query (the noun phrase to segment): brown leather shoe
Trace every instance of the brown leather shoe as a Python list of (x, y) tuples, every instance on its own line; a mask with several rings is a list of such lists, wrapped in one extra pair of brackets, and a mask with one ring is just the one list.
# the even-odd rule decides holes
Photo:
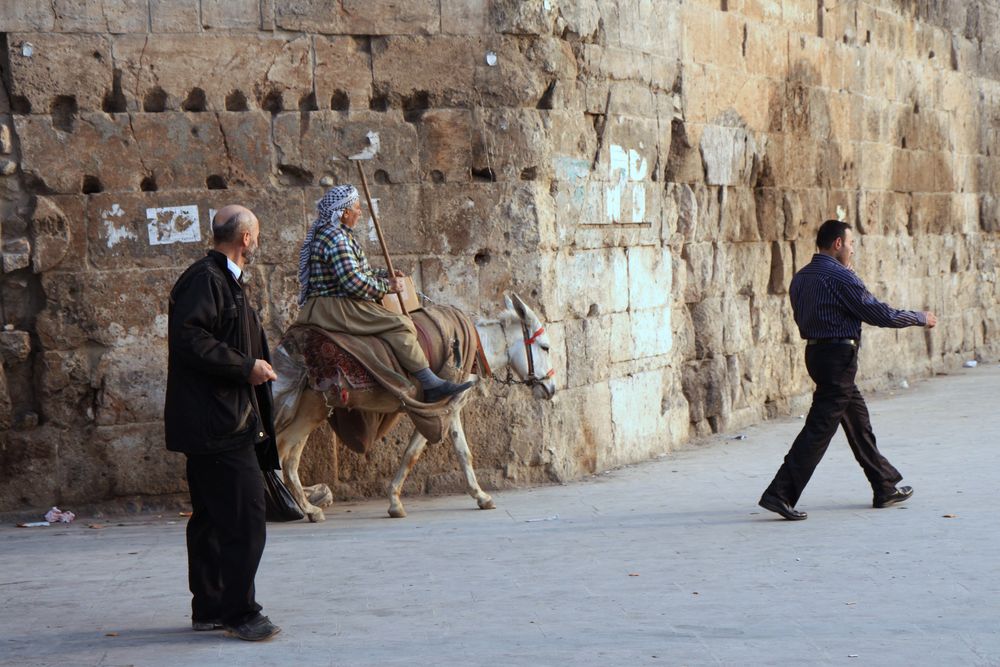
[(246, 641), (261, 641), (269, 639), (281, 632), (281, 628), (271, 623), (268, 617), (260, 615), (246, 622), (236, 626), (225, 626), (226, 631), (229, 636), (233, 636)]
[(873, 503), (873, 508), (884, 508), (904, 501), (910, 498), (914, 492), (913, 488), (909, 486), (903, 486), (898, 488), (892, 493), (888, 495), (874, 498)]
[(794, 521), (799, 520), (805, 520), (807, 517), (807, 513), (795, 509), (785, 501), (772, 495), (766, 494), (761, 497), (758, 504), (762, 507), (768, 510), (779, 514), (788, 520)]

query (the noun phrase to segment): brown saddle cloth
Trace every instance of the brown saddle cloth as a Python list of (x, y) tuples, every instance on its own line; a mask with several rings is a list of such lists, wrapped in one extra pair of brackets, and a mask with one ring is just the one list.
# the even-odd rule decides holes
[[(324, 393), (331, 412), (327, 419), (339, 439), (352, 450), (363, 454), (373, 442), (382, 437), (396, 424), (404, 412), (410, 416), (417, 430), (433, 444), (443, 439), (448, 419), (453, 409), (452, 400), (431, 404), (422, 403), (420, 386), (399, 364), (388, 345), (376, 336), (362, 336), (333, 332), (312, 325), (295, 325), (287, 331), (281, 342), (292, 358), (306, 368), (308, 387)], [(428, 359), (431, 369), (441, 377), (454, 382), (462, 382), (472, 373), (481, 347), (477, 333), (469, 317), (457, 309), (447, 306), (431, 306), (412, 314), (420, 345)]]

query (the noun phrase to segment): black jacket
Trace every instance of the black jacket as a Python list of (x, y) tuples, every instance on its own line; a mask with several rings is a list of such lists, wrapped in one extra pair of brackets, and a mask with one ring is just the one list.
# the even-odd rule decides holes
[(270, 360), (268, 345), (258, 313), (249, 305), (244, 289), (228, 269), (226, 255), (210, 249), (206, 257), (192, 264), (175, 283), (170, 295), (168, 330), (168, 373), (164, 414), (167, 450), (192, 454), (203, 454), (224, 451), (254, 443), (262, 469), (279, 469), (272, 405), (271, 382), (255, 387), (248, 382), (256, 359)]

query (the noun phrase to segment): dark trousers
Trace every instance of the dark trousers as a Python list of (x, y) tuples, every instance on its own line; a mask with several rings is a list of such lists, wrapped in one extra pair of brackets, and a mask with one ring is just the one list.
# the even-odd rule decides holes
[(900, 474), (878, 451), (866, 404), (855, 382), (857, 367), (858, 347), (845, 344), (821, 344), (807, 346), (805, 356), (807, 371), (816, 385), (811, 406), (804, 427), (793, 443), (775, 477), (765, 493), (775, 496), (794, 506), (826, 451), (839, 425), (843, 426), (848, 442), (856, 459), (861, 466), (877, 497), (890, 494), (902, 478)]
[(192, 619), (199, 621), (221, 620), (225, 625), (238, 625), (256, 616), (262, 608), (255, 600), (254, 580), (265, 544), (265, 501), (262, 474), (252, 444), (242, 448), (208, 455), (187, 455), (187, 475), (193, 511), (187, 526), (187, 541), (190, 589), (192, 593)]

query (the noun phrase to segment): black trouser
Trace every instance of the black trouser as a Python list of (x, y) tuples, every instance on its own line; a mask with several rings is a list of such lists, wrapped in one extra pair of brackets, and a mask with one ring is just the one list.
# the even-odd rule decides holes
[(265, 501), (262, 474), (252, 444), (242, 448), (208, 455), (187, 455), (187, 475), (193, 511), (187, 526), (187, 540), (190, 589), (192, 593), (192, 619), (199, 621), (221, 620), (225, 625), (238, 625), (256, 616), (262, 608), (255, 601), (254, 579), (265, 546)]
[(820, 344), (807, 346), (805, 356), (807, 370), (816, 385), (811, 406), (804, 426), (792, 445), (775, 477), (765, 493), (775, 496), (794, 506), (823, 456), (839, 425), (843, 426), (849, 444), (856, 459), (863, 469), (877, 497), (889, 495), (902, 478), (900, 474), (878, 451), (866, 404), (855, 382), (858, 348), (848, 344)]

